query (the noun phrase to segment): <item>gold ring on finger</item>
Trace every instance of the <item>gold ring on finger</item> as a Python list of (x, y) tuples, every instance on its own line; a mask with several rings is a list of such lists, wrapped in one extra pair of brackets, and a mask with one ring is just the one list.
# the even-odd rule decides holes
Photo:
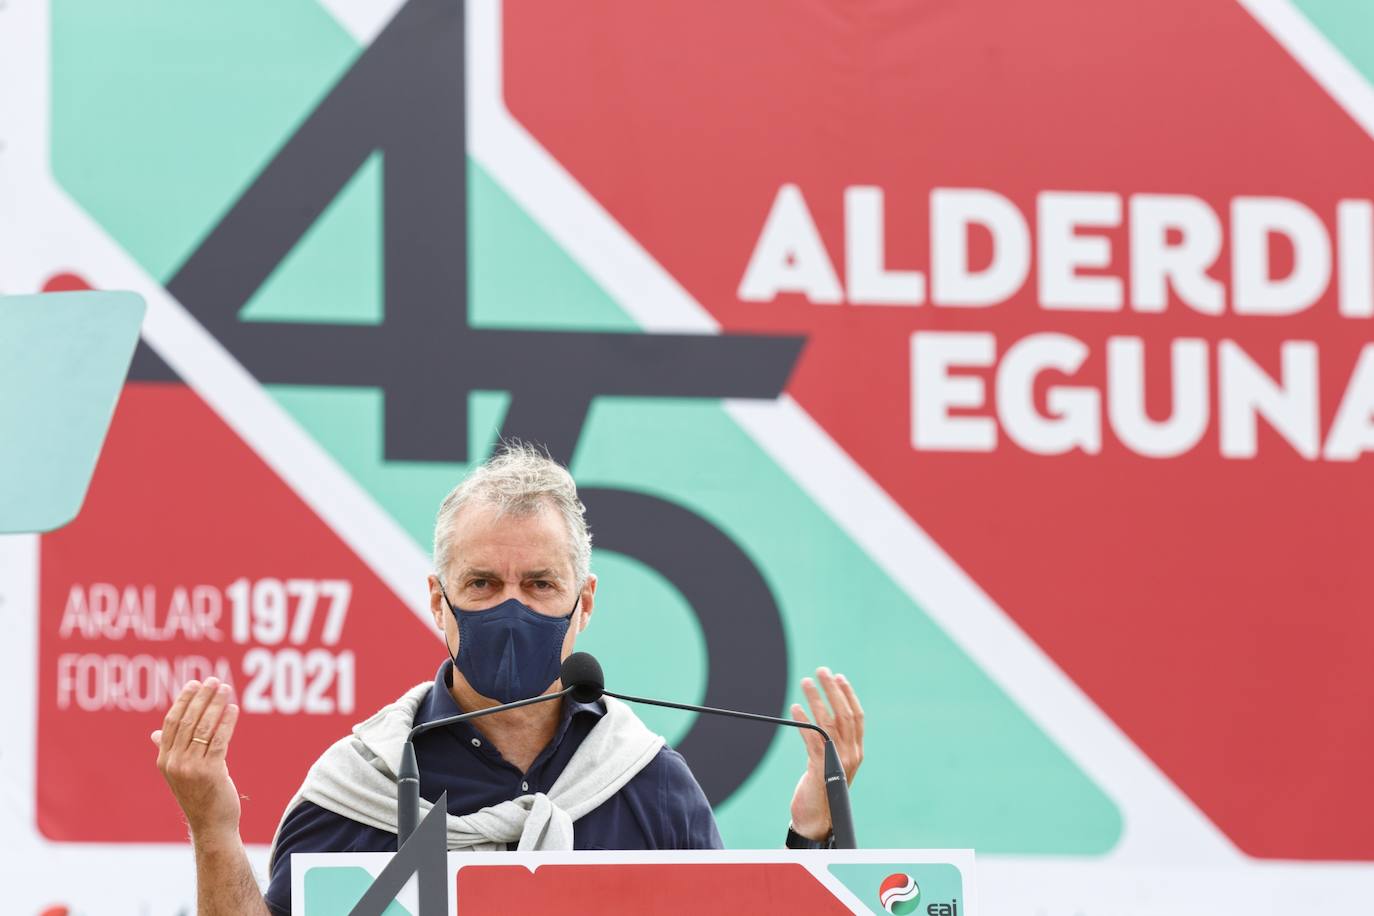
[(192, 743), (199, 743), (204, 744), (208, 746), (211, 742), (207, 739), (199, 737), (193, 737), (191, 740)]

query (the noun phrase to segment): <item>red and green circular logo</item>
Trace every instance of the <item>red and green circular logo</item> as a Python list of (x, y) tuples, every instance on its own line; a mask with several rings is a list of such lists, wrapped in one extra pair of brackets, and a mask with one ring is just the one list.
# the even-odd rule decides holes
[(885, 911), (894, 914), (909, 914), (915, 912), (919, 903), (920, 891), (913, 876), (903, 873), (894, 873), (884, 879), (879, 888), (879, 899)]

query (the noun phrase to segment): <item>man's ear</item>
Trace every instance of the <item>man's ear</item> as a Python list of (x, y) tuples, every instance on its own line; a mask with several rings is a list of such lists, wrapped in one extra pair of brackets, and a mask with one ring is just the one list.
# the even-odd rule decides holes
[(589, 574), (587, 579), (583, 586), (579, 597), (578, 620), (578, 633), (584, 632), (588, 625), (594, 609), (597, 578), (594, 574)]
[(436, 626), (442, 632), (445, 627), (445, 618), (447, 611), (439, 580), (436, 575), (431, 574), (427, 578), (431, 613)]

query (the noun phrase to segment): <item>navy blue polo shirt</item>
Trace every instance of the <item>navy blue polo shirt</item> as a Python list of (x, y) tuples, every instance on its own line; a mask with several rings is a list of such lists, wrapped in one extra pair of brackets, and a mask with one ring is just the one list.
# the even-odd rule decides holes
[[(415, 742), (422, 796), (432, 803), (447, 790), (449, 813), (462, 816), (528, 793), (548, 792), (575, 752), (606, 711), (603, 703), (583, 704), (565, 698), (556, 734), (525, 773), (504, 759), (469, 722), (423, 733)], [(615, 795), (574, 823), (575, 850), (718, 849), (723, 846), (710, 805), (681, 755), (666, 746)], [(354, 821), (306, 801), (290, 811), (281, 827), (266, 900), (274, 914), (290, 913), (290, 854), (313, 852), (393, 852), (397, 835)], [(445, 660), (415, 718), (416, 725), (461, 713), (449, 690), (451, 662)]]

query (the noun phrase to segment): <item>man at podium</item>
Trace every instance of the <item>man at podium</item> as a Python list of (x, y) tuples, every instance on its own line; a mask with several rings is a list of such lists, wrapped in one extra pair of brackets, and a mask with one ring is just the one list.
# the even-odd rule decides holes
[[(261, 895), (239, 836), (240, 803), (225, 761), (239, 712), (228, 687), (212, 678), (187, 684), (152, 737), (159, 766), (190, 826), (196, 862), (200, 914), (284, 914), (290, 911), (290, 854), (300, 852), (390, 852), (396, 848), (396, 776), (392, 761), (411, 726), (562, 689), (558, 669), (592, 619), (598, 578), (590, 572), (591, 539), (574, 482), (567, 470), (529, 445), (507, 445), (455, 487), (441, 504), (434, 529), (434, 573), (428, 577), (430, 608), (449, 652), (432, 681), (415, 686), (331, 747), (312, 766), (281, 819), (273, 844), (269, 890)], [(426, 732), (415, 740), (423, 796), (431, 802), (447, 790), (449, 849), (718, 849), (722, 844), (709, 803), (682, 757), (651, 733), (625, 705), (609, 698), (583, 704), (565, 697)], [(845, 676), (821, 668), (801, 684), (816, 722), (831, 735), (850, 781), (862, 760), (863, 712)], [(794, 794), (786, 843), (793, 848), (825, 848), (832, 832), (823, 777), (823, 743), (815, 733), (801, 728), (808, 762)], [(792, 705), (792, 718), (807, 721), (802, 705)]]

